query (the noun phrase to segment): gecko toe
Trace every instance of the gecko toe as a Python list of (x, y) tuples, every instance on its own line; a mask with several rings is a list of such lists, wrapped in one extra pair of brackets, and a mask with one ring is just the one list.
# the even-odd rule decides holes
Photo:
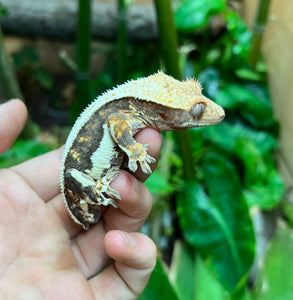
[(135, 160), (129, 159), (128, 168), (129, 168), (131, 172), (135, 173), (137, 169), (137, 164)]
[(155, 163), (156, 161), (157, 160), (149, 155), (146, 156), (146, 161), (149, 163)]
[(149, 165), (147, 164), (149, 163), (143, 162), (145, 163), (141, 163), (141, 167), (142, 171), (146, 174), (152, 174), (152, 171)]

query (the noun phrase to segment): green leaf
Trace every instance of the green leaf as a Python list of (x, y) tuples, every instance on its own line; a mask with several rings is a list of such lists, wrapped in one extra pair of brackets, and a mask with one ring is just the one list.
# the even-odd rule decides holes
[(157, 300), (179, 300), (179, 299), (174, 290), (171, 284), (165, 271), (162, 263), (160, 259), (157, 259), (157, 264), (151, 276), (148, 284), (146, 288), (142, 294), (138, 299), (141, 300), (150, 300), (148, 299)]
[(264, 128), (274, 125), (275, 121), (274, 120), (271, 106), (268, 100), (262, 97), (256, 93), (253, 86), (248, 86), (233, 84), (228, 84), (222, 88), (215, 97), (215, 101), (220, 105), (227, 109), (233, 110), (237, 110), (239, 114), (248, 121), (254, 126)]
[(169, 276), (175, 290), (180, 300), (187, 300), (194, 299), (193, 293), (194, 291), (194, 280), (195, 282), (194, 273), (194, 250), (185, 243), (183, 244), (182, 242), (176, 241), (173, 253), (171, 266), (170, 269)]
[(36, 68), (33, 73), (40, 84), (40, 86), (46, 89), (48, 89), (52, 88), (53, 84), (53, 77), (46, 71), (42, 68)]
[(238, 14), (232, 11), (226, 11), (226, 13), (224, 14), (227, 26), (227, 29), (230, 34), (234, 40), (235, 42), (233, 46), (233, 53), (239, 57), (246, 59), (250, 49), (250, 43), (252, 34), (251, 33), (247, 28), (245, 24), (241, 18)]
[(202, 0), (183, 0), (179, 5), (175, 13), (175, 22), (177, 29), (183, 31), (188, 32), (192, 32), (203, 27), (207, 25), (209, 18), (213, 15), (219, 14), (221, 12), (226, 8), (226, 2), (223, 0), (205, 0), (204, 6)]
[(292, 258), (293, 248), (293, 231), (288, 229), (279, 229), (276, 235), (270, 242), (263, 263), (261, 264), (262, 268), (258, 277), (255, 290), (255, 299), (260, 300), (270, 300), (275, 299), (290, 300), (292, 299), (293, 283), (293, 262)]
[(267, 171), (268, 171), (266, 162), (264, 160), (264, 156), (260, 152), (255, 143), (251, 140), (245, 137), (240, 137), (236, 139), (235, 151), (237, 155), (243, 162), (245, 166), (244, 181), (246, 186), (257, 183), (263, 182), (267, 175)]
[(210, 156), (206, 156), (204, 161), (203, 168), (206, 186), (209, 193), (210, 197), (204, 191), (200, 184), (193, 182), (188, 183), (183, 191), (178, 195), (177, 208), (180, 223), (184, 236), (190, 244), (196, 247), (214, 272), (219, 280), (228, 291), (229, 293), (233, 293), (238, 285), (245, 279), (250, 268), (253, 262), (255, 246), (254, 233), (247, 205), (242, 193), (242, 188), (239, 182), (238, 176), (236, 171), (231, 164), (220, 157)]
[(174, 190), (174, 189), (160, 174), (158, 170), (157, 170), (146, 180), (145, 184), (152, 194), (169, 194), (173, 192)]
[(281, 201), (284, 194), (284, 188), (283, 183), (280, 176), (276, 172), (275, 175), (276, 182), (268, 186), (266, 185), (260, 185), (260, 184), (252, 186), (249, 190), (245, 190), (244, 192), (245, 198), (249, 206), (250, 207), (257, 206), (264, 210), (270, 210), (276, 207), (280, 202)]
[(271, 169), (273, 170), (268, 171), (265, 181), (261, 184), (256, 184), (252, 185), (249, 189), (244, 191), (244, 194), (249, 207), (256, 205), (260, 207), (261, 209), (265, 210), (269, 210), (277, 206), (283, 198), (285, 190), (283, 181), (281, 177), (276, 169)]
[(252, 141), (256, 146), (262, 155), (268, 153), (277, 147), (277, 142), (275, 138), (269, 133), (265, 131), (261, 131), (252, 129), (239, 123), (235, 124), (230, 124), (224, 121), (223, 123), (213, 126), (202, 128), (202, 131), (206, 140), (214, 143), (224, 150), (230, 152), (235, 152), (237, 147), (236, 144), (239, 138), (246, 138)]
[(262, 155), (254, 142), (246, 138), (238, 138), (235, 150), (238, 156), (243, 162), (245, 167), (244, 170), (244, 182), (246, 189), (244, 193), (246, 199), (249, 207), (256, 205), (263, 209), (273, 209), (281, 200), (284, 193), (284, 186), (282, 180), (275, 167), (272, 160), (271, 155), (267, 156)]
[(44, 144), (31, 140), (17, 140), (12, 147), (3, 154), (0, 157), (0, 168), (6, 168), (20, 163), (24, 161), (52, 150), (48, 145)]
[[(196, 258), (194, 279), (195, 277), (194, 286), (194, 299), (199, 300), (215, 299), (216, 300), (226, 300), (230, 298), (219, 282), (211, 272), (202, 259), (198, 254)], [(188, 298), (191, 299), (193, 298)]]
[(287, 222), (290, 227), (292, 228), (293, 226), (293, 208), (292, 204), (288, 201), (282, 201), (281, 204), (281, 213), (284, 218)]
[(252, 69), (245, 68), (241, 68), (236, 70), (236, 75), (240, 78), (245, 80), (254, 81), (260, 81), (262, 80), (262, 76), (258, 73), (260, 72), (253, 71)]
[(25, 46), (21, 51), (16, 53), (13, 55), (13, 59), (14, 65), (16, 69), (27, 68), (27, 67), (31, 68), (39, 62), (39, 58), (37, 53), (35, 49), (34, 48), (30, 46)]
[(0, 3), (0, 20), (1, 22), (1, 18), (6, 15), (8, 14), (8, 12), (5, 6)]

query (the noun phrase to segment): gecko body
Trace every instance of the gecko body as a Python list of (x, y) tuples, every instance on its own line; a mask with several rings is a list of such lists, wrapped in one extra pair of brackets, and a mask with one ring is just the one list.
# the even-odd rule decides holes
[(148, 145), (143, 145), (135, 141), (133, 137), (136, 133), (145, 127), (149, 127), (165, 131), (187, 128), (207, 126), (219, 123), (225, 116), (224, 109), (202, 95), (202, 89), (199, 83), (192, 79), (181, 82), (160, 72), (150, 76), (128, 82), (113, 89), (98, 97), (80, 116), (75, 123), (66, 141), (61, 170), (61, 190), (64, 196), (65, 203), (69, 213), (75, 222), (82, 225), (84, 229), (88, 229), (90, 225), (96, 223), (100, 217), (100, 205), (117, 207), (117, 200), (121, 200), (119, 193), (110, 186), (111, 181), (117, 177), (121, 166), (126, 156), (128, 159), (128, 167), (130, 171), (135, 172), (139, 164), (144, 173), (151, 174), (150, 164), (156, 160), (147, 154)]

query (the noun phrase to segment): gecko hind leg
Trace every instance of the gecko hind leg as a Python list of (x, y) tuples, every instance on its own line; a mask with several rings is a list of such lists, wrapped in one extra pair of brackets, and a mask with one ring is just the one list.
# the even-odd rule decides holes
[(65, 191), (66, 199), (67, 206), (74, 220), (83, 226), (84, 229), (88, 229), (90, 224), (96, 223), (100, 218), (101, 214), (100, 209), (98, 205), (96, 196), (94, 191), (96, 183), (91, 177), (75, 169), (71, 168), (64, 173), (64, 177), (66, 189)]
[(101, 179), (95, 180), (90, 176), (82, 172), (75, 169), (68, 169), (65, 174), (67, 184), (76, 196), (76, 198), (82, 199), (85, 207), (87, 203), (88, 204), (93, 205), (102, 205), (106, 206), (111, 205), (116, 208), (117, 206), (115, 200), (120, 200), (120, 194), (114, 189), (110, 187), (110, 182), (114, 179), (119, 175), (119, 171), (115, 170), (111, 170), (106, 173)]
[(100, 179), (96, 180), (95, 191), (95, 193), (99, 199), (99, 204), (106, 206), (111, 205), (116, 208), (118, 207), (116, 201), (114, 200), (121, 200), (121, 198), (119, 192), (114, 189), (110, 186), (111, 181), (115, 179), (119, 174), (120, 172), (117, 170), (108, 170), (106, 174)]

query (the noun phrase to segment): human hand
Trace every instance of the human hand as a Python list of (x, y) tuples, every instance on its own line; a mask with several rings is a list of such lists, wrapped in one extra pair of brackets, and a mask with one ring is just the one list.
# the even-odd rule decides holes
[[(86, 299), (135, 299), (140, 295), (147, 283), (156, 261), (156, 247), (148, 237), (138, 232), (149, 214), (152, 203), (151, 195), (142, 182), (147, 177), (138, 171), (135, 177), (124, 171), (112, 182), (111, 186), (119, 191), (122, 199), (119, 203), (119, 209), (105, 207), (102, 219), (87, 231), (83, 231), (81, 227), (73, 222), (66, 211), (59, 187), (59, 175), (62, 153), (62, 148), (33, 159), (8, 169), (0, 169), (0, 299)], [(26, 117), (26, 109), (23, 103), (18, 100), (14, 100), (0, 106), (0, 154), (9, 148), (23, 127)], [(139, 142), (150, 144), (149, 152), (151, 156), (158, 158), (161, 142), (161, 136), (156, 130), (146, 129), (138, 134), (136, 138)]]

